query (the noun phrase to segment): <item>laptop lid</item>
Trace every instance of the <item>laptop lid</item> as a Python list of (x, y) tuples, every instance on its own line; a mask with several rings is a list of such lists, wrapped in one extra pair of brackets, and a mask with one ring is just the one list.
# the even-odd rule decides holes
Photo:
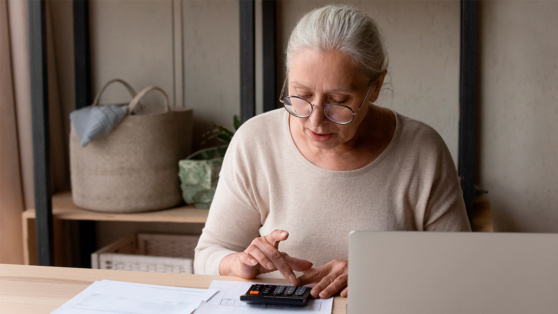
[(349, 277), (348, 314), (363, 313), (400, 314), (418, 313), (439, 314), (455, 314), (488, 313), (493, 314), (558, 313), (558, 234), (498, 233), (457, 233), (378, 231), (353, 231), (349, 236)]

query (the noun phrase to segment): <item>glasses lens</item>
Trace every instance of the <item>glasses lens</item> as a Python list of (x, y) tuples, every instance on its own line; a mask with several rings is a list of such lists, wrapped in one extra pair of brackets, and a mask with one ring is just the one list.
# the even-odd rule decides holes
[(300, 117), (306, 117), (310, 115), (312, 111), (312, 105), (307, 101), (301, 98), (288, 96), (283, 99), (285, 107), (287, 111), (295, 116)]
[(330, 120), (337, 123), (344, 124), (348, 123), (352, 121), (354, 115), (353, 111), (349, 108), (341, 105), (329, 104), (325, 106), (324, 111), (325, 116)]

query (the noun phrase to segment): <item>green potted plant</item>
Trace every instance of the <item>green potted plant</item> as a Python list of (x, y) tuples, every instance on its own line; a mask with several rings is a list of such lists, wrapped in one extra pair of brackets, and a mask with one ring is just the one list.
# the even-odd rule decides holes
[(203, 134), (202, 139), (202, 145), (211, 140), (219, 141), (220, 145), (213, 147), (200, 150), (192, 154), (185, 159), (179, 161), (179, 175), (183, 197), (186, 203), (193, 204), (198, 208), (209, 208), (213, 199), (218, 180), (219, 175), (226, 150), (235, 132), (241, 125), (240, 119), (235, 115), (233, 118), (233, 131), (221, 125), (216, 125), (214, 129)]

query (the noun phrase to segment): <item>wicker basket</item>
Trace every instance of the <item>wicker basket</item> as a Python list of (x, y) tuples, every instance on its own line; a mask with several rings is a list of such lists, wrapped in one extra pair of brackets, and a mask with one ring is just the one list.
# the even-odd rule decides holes
[(193, 273), (193, 265), (194, 249), (198, 242), (199, 236), (184, 235), (154, 234), (139, 233), (128, 236), (102, 248), (92, 254), (92, 268), (155, 272), (176, 273)]
[[(84, 148), (73, 125), (70, 132), (70, 165), (72, 198), (74, 203), (81, 208), (102, 212), (121, 213), (143, 212), (170, 208), (182, 203), (182, 198), (178, 173), (179, 169), (178, 162), (190, 154), (193, 120), (193, 109), (177, 107), (171, 109), (167, 95), (160, 87), (148, 86), (134, 96), (128, 105), (128, 114), (108, 135), (94, 140)], [(143, 113), (132, 114), (139, 105), (140, 100), (151, 91), (158, 91), (165, 97), (161, 103), (162, 111), (155, 113), (149, 113), (147, 108)], [(117, 82), (127, 85), (133, 94), (133, 89), (124, 81), (117, 79), (106, 83), (94, 99), (92, 106), (99, 106), (99, 99), (108, 85)]]

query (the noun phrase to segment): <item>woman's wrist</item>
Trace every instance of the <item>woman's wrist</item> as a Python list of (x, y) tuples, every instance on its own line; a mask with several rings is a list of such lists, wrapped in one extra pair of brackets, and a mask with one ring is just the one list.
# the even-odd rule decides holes
[(219, 274), (222, 276), (231, 276), (235, 275), (233, 269), (234, 262), (236, 261), (238, 253), (233, 253), (226, 255), (221, 261), (219, 265)]

